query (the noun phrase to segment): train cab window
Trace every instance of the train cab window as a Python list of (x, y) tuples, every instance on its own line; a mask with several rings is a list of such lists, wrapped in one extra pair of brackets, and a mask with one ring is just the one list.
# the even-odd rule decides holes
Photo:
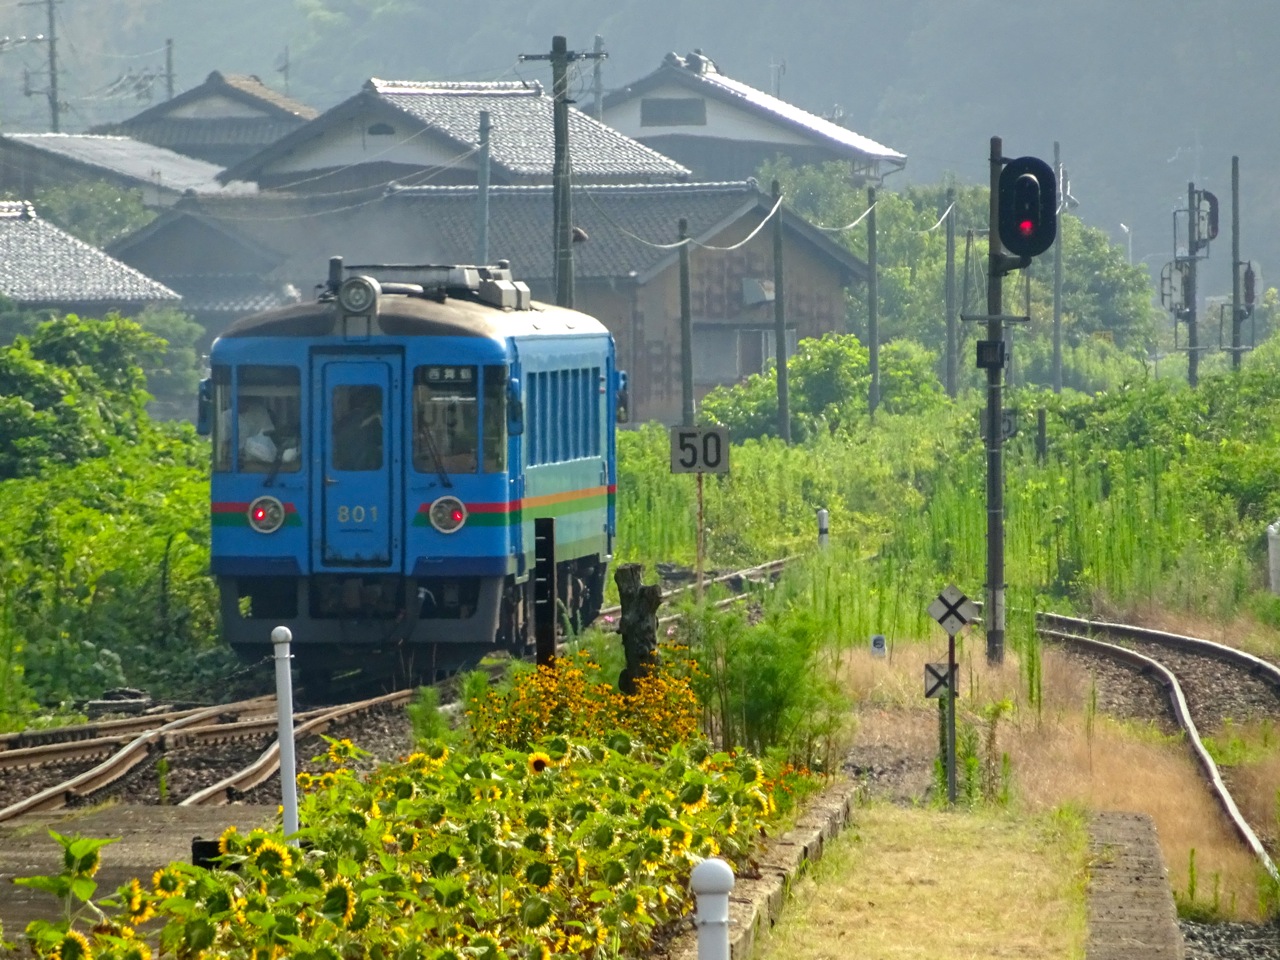
[(301, 428), (300, 373), (297, 367), (284, 366), (246, 365), (238, 368), (236, 378), (236, 418), (237, 469), (243, 472), (273, 473), (298, 471), (301, 467), (300, 446)]
[(232, 468), (232, 451), (234, 443), (231, 367), (223, 365), (215, 365), (211, 370), (212, 392), (212, 414), (210, 427), (213, 452), (213, 471), (218, 472), (229, 472)]
[(331, 399), (332, 427), (331, 459), (334, 470), (351, 471), (369, 471), (382, 469), (384, 459), (383, 389), (375, 384), (335, 385)]
[(482, 446), (483, 450), (482, 471), (487, 472), (501, 472), (506, 469), (507, 437), (507, 411), (506, 406), (508, 378), (508, 368), (503, 365), (490, 365), (483, 368)]
[(413, 460), (415, 469), (426, 473), (443, 471), (448, 474), (475, 473), (478, 466), (479, 440), (479, 417), (476, 366), (430, 365), (417, 367), (414, 371), (414, 425)]

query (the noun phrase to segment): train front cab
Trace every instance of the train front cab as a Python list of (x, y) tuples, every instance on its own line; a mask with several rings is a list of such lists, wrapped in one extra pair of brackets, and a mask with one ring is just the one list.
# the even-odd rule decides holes
[[(324, 648), (314, 659), (336, 669), (359, 665), (377, 650), (495, 643), (506, 582), (517, 566), (506, 505), (510, 500), (509, 449), (520, 430), (507, 431), (509, 373), (502, 345), (478, 337), (434, 353), (473, 362), (431, 363), (400, 348), (369, 349), (312, 347), (301, 365), (279, 340), (255, 343), (247, 338), (224, 348), (211, 378), (209, 421), (214, 443), (212, 568), (219, 581), (225, 639), (246, 659), (255, 660), (270, 652), (270, 631), (281, 623), (293, 629), (299, 665), (305, 668), (308, 648)], [(442, 668), (453, 656), (446, 651), (438, 659)], [(475, 660), (471, 649), (460, 659)]]

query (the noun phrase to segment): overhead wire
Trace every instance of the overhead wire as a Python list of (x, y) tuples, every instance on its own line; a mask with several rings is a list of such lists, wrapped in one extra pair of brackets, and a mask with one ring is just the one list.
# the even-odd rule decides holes
[(303, 194), (298, 200), (305, 201), (372, 191), (382, 188), (382, 192), (356, 203), (320, 210), (314, 210), (294, 215), (267, 216), (240, 216), (220, 212), (218, 218), (243, 222), (282, 222), (346, 212), (383, 201), (386, 195), (385, 190), (393, 185), (410, 186), (422, 186), (455, 166), (463, 160), (479, 151), (478, 146), (453, 157), (442, 165), (409, 177), (402, 177), (360, 187), (325, 193)]

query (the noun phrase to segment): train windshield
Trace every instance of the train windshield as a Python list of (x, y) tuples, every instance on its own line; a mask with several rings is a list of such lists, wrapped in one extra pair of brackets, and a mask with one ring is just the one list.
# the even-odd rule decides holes
[[(236, 418), (237, 469), (243, 472), (271, 473), (294, 472), (300, 470), (300, 373), (297, 367), (282, 366), (244, 365), (237, 369), (235, 406)], [(215, 451), (222, 435), (215, 426)], [(216, 421), (222, 421), (223, 408), (218, 404)], [(217, 397), (217, 380), (215, 376), (215, 403), (219, 404)]]
[(431, 365), (414, 368), (414, 428), (413, 460), (415, 469), (421, 472), (474, 473), (478, 466), (479, 430), (476, 368), (472, 366)]

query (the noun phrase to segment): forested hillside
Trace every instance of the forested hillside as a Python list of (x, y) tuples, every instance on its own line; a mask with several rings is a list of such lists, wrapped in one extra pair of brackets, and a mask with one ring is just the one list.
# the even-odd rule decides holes
[[(322, 108), (350, 95), (369, 76), (416, 78), (520, 78), (549, 81), (546, 63), (517, 63), (517, 55), (547, 50), (553, 33), (567, 34), (572, 48), (589, 48), (596, 32), (606, 40), (605, 86), (620, 87), (655, 68), (665, 52), (703, 48), (729, 75), (768, 90), (778, 78), (783, 96), (815, 112), (843, 111), (851, 127), (908, 154), (907, 172), (885, 186), (933, 182), (947, 170), (970, 182), (984, 182), (988, 137), (1001, 134), (1008, 154), (1049, 154), (1060, 140), (1082, 219), (1125, 243), (1121, 222), (1131, 227), (1133, 257), (1159, 268), (1172, 249), (1170, 210), (1184, 203), (1188, 180), (1218, 192), (1227, 213), (1231, 154), (1243, 158), (1244, 257), (1262, 262), (1264, 279), (1280, 271), (1280, 242), (1271, 226), (1280, 212), (1280, 187), (1267, 175), (1280, 131), (1267, 117), (1280, 83), (1272, 52), (1280, 33), (1280, 13), (1273, 0), (1130, 0), (1064, 0), (1055, 4), (988, 0), (811, 0), (800, 5), (736, 0), (615, 0), (500, 0), (479, 6), (397, 0), (62, 0), (56, 5), (62, 92), (69, 131), (134, 113), (148, 105), (131, 91), (141, 88), (163, 97), (164, 40), (173, 38), (178, 91), (200, 82), (211, 69), (254, 73), (283, 88), (299, 98)], [(44, 88), (45, 47), (29, 42), (0, 52), (0, 130), (46, 128), (47, 100), (23, 96), (23, 70), (37, 92)], [(48, 32), (43, 3), (0, 5), (0, 36)], [(1229, 220), (1226, 216), (1201, 292), (1220, 295), (1229, 289)], [(578, 82), (590, 83), (590, 66), (582, 66)]]

